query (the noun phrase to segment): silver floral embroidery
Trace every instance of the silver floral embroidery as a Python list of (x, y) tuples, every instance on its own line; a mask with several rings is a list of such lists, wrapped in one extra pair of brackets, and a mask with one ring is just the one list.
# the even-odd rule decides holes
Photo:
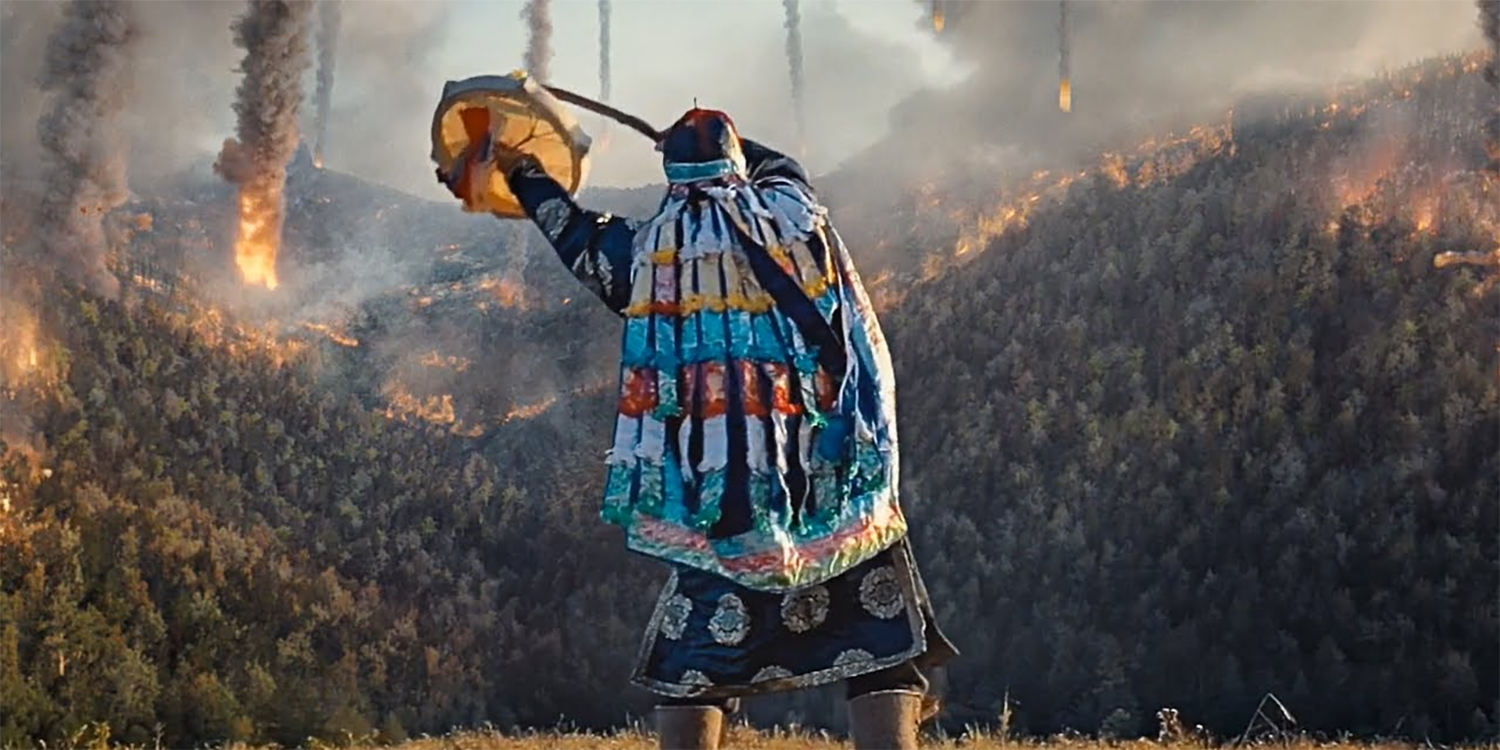
[(670, 598), (663, 606), (663, 615), (661, 620), (660, 629), (663, 636), (670, 640), (678, 640), (683, 634), (692, 605), (690, 600), (685, 596), (678, 594)]
[(712, 681), (703, 673), (697, 670), (686, 670), (681, 677), (681, 683), (686, 685), (705, 686), (713, 686)]
[(718, 644), (731, 646), (742, 642), (750, 630), (750, 619), (744, 603), (734, 594), (724, 594), (718, 601), (718, 606), (708, 625), (709, 631)]
[(861, 649), (851, 649), (842, 652), (834, 659), (834, 667), (843, 667), (859, 663), (872, 661), (874, 657), (868, 652)]
[(905, 605), (893, 566), (884, 566), (869, 572), (860, 583), (859, 598), (866, 611), (875, 616), (884, 619), (894, 618), (902, 612)]
[(771, 665), (760, 670), (752, 677), (751, 682), (753, 684), (792, 677), (792, 673), (788, 670), (779, 666)]
[(572, 212), (571, 206), (563, 198), (553, 198), (542, 203), (538, 208), (536, 214), (536, 221), (549, 239), (556, 240), (562, 233)]
[(805, 632), (821, 624), (827, 616), (830, 600), (830, 594), (824, 586), (819, 585), (790, 592), (783, 599), (781, 606), (782, 619), (787, 628), (793, 632), (800, 633)]

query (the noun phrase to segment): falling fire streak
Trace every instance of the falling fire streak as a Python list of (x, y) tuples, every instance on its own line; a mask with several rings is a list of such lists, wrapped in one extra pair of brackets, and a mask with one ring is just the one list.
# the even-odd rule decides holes
[(243, 186), (240, 198), (240, 225), (236, 245), (236, 263), (246, 284), (261, 284), (274, 291), (279, 285), (275, 267), (280, 237), (281, 222), (280, 209), (282, 199), (280, 185), (265, 182), (263, 190), (255, 190), (252, 185)]
[(1059, 0), (1058, 35), (1059, 67), (1059, 107), (1062, 112), (1067, 113), (1071, 112), (1071, 84), (1069, 22), (1069, 10), (1067, 0)]
[(932, 8), (931, 15), (932, 25), (934, 32), (939, 33), (943, 32), (945, 25), (945, 15), (942, 0), (932, 0)]

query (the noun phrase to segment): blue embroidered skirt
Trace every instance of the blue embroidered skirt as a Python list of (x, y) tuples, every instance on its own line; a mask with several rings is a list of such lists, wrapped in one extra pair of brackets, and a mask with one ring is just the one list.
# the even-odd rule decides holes
[(664, 588), (644, 638), (632, 682), (658, 694), (673, 697), (712, 698), (742, 696), (817, 686), (874, 672), (912, 660), (923, 666), (936, 666), (958, 653), (937, 627), (931, 605), (905, 538), (857, 567), (825, 583), (780, 593), (752, 590), (710, 573), (677, 565)]

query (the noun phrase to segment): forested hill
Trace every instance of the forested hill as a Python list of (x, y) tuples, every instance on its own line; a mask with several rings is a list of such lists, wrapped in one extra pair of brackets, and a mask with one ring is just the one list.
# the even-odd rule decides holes
[[(1170, 162), (1111, 160), (985, 217), (977, 199), (947, 194), (980, 228), (954, 227), (969, 252), (941, 260), (882, 315), (898, 367), (905, 484), (917, 552), (946, 628), (965, 653), (947, 676), (948, 724), (995, 721), (1008, 694), (1019, 729), (1146, 732), (1164, 705), (1222, 735), (1240, 731), (1263, 695), (1274, 691), (1307, 729), (1450, 739), (1491, 737), (1500, 723), (1500, 612), (1495, 608), (1500, 415), (1495, 357), (1498, 295), (1482, 268), (1432, 266), (1439, 252), (1489, 252), (1500, 239), (1500, 212), (1472, 170), (1483, 154), (1472, 112), (1477, 77), (1451, 60), (1431, 62), (1418, 82), (1382, 80), (1340, 106), (1235, 117), (1232, 127)], [(290, 743), (368, 735), (389, 739), (464, 725), (616, 724), (649, 705), (644, 694), (621, 694), (661, 569), (622, 552), (619, 537), (596, 519), (608, 397), (565, 399), (543, 418), (505, 423), (480, 451), (468, 438), (385, 417), (325, 384), (319, 353), (212, 327), (193, 311), (146, 302), (122, 307), (44, 280), (28, 297), (40, 321), (22, 358), (6, 358), (0, 437), (8, 442), (0, 495), (0, 729), (6, 741), (60, 740), (99, 720), (117, 740), (183, 745), (228, 739)], [(756, 717), (841, 724), (832, 693), (756, 702)]]

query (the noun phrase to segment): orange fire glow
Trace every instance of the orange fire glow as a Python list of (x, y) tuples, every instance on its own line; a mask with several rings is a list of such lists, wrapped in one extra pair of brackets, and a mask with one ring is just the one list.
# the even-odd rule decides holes
[(420, 361), (425, 367), (448, 368), (460, 373), (467, 371), (472, 363), (467, 358), (451, 355), (444, 357), (435, 350), (423, 356)]
[(499, 278), (489, 277), (480, 282), (477, 288), (490, 292), (494, 298), (502, 307), (517, 309), (527, 309), (526, 289), (520, 282), (511, 278)]
[(361, 343), (356, 339), (348, 336), (325, 324), (309, 322), (305, 322), (301, 325), (306, 329), (321, 333), (338, 345), (350, 348), (358, 347)]
[(281, 239), (283, 200), (282, 188), (278, 183), (261, 189), (249, 184), (241, 188), (239, 234), (236, 241), (236, 263), (246, 284), (261, 284), (272, 291), (279, 286), (275, 265)]
[(499, 422), (504, 424), (517, 419), (529, 419), (539, 415), (554, 405), (558, 399), (558, 395), (553, 395), (534, 403), (525, 405), (511, 409)]
[(1067, 113), (1071, 112), (1071, 86), (1069, 78), (1065, 77), (1061, 79), (1059, 86), (1059, 107), (1062, 112)]

